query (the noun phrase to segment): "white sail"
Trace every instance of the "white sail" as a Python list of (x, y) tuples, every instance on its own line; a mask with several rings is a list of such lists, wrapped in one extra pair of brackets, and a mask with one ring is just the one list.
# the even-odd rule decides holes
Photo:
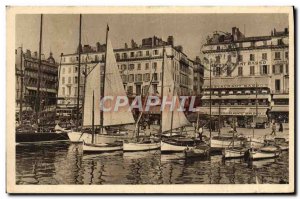
[[(174, 89), (175, 83), (174, 84), (173, 74), (173, 70), (171, 67), (171, 65), (166, 58), (166, 54), (164, 57), (164, 92), (164, 96), (167, 96), (169, 101), (171, 101), (174, 95), (176, 98), (176, 102), (174, 103), (173, 114), (173, 120), (172, 129), (174, 129), (182, 127), (190, 124), (185, 115), (183, 111), (179, 111), (180, 107), (180, 103), (179, 98), (178, 98), (176, 89)], [(171, 130), (172, 113), (171, 106), (172, 105), (165, 105), (165, 107), (162, 114), (162, 132), (169, 131)]]
[(94, 105), (95, 103), (94, 110), (94, 124), (96, 125), (100, 125), (100, 63), (98, 63), (90, 72), (87, 76), (86, 79), (85, 93), (84, 108), (83, 122), (83, 126), (92, 126), (92, 112), (93, 108), (92, 104), (93, 100), (93, 90), (94, 92)]
[(104, 96), (110, 96), (114, 97), (114, 100), (105, 100), (104, 106), (107, 108), (111, 108), (111, 110), (109, 111), (104, 111), (104, 119), (103, 126), (108, 126), (126, 124), (133, 123), (135, 122), (132, 113), (129, 108), (129, 103), (125, 106), (118, 108), (118, 111), (114, 111), (114, 110), (116, 103), (116, 98), (117, 96), (121, 96), (127, 99), (128, 99), (126, 94), (120, 74), (118, 69), (117, 64), (111, 43), (111, 42), (108, 38), (107, 45), (106, 66), (105, 81)]

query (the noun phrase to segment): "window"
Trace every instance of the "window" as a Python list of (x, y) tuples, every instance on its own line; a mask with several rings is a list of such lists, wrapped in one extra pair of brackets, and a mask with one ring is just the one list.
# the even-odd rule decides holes
[(279, 52), (275, 52), (275, 59), (281, 59), (281, 53)]
[(154, 62), (152, 65), (152, 69), (155, 70), (157, 69), (157, 62)]
[(239, 43), (239, 47), (242, 48), (243, 47), (243, 43)]
[(136, 95), (141, 95), (141, 85), (136, 85)]
[(131, 73), (128, 77), (128, 82), (130, 83), (134, 82), (134, 75), (132, 74)]
[(267, 41), (263, 41), (263, 46), (267, 46)]
[(278, 74), (283, 73), (283, 65), (273, 65), (273, 74)]
[(128, 86), (127, 90), (128, 94), (132, 94), (133, 92), (133, 86)]
[(238, 55), (238, 60), (239, 62), (243, 62), (243, 55)]
[(251, 43), (251, 47), (255, 47), (255, 41), (252, 41)]
[(268, 74), (268, 66), (266, 65), (262, 65), (261, 68), (261, 74), (265, 75)]
[(289, 66), (290, 65), (286, 64), (286, 74), (290, 73), (289, 72)]
[(121, 66), (121, 70), (126, 70), (127, 68), (126, 64), (122, 64)]
[(78, 67), (74, 67), (76, 68), (74, 70), (76, 74), (78, 71)]
[(220, 46), (217, 46), (217, 50), (220, 50)]
[(65, 93), (65, 87), (62, 87), (62, 94), (64, 97)]
[(76, 56), (76, 61), (78, 61), (78, 56)]
[(154, 55), (158, 55), (158, 50), (155, 50), (153, 51)]
[(121, 77), (123, 82), (126, 83), (127, 83), (127, 75), (122, 75)]
[(122, 53), (122, 57), (123, 59), (127, 59), (127, 53)]
[(150, 54), (148, 50), (146, 52), (146, 56), (149, 56)]
[(144, 74), (143, 73), (143, 78), (145, 82), (151, 81), (150, 80), (150, 74), (148, 73)]
[(250, 61), (255, 61), (255, 55), (254, 54), (250, 54)]
[(157, 73), (153, 73), (153, 79), (154, 81), (158, 81), (158, 74)]
[(141, 70), (141, 64), (139, 62), (137, 69), (137, 70)]
[(134, 70), (134, 64), (130, 64), (129, 66), (129, 70)]
[(220, 56), (216, 56), (216, 63), (220, 63)]
[(143, 52), (142, 51), (138, 51), (137, 56), (138, 54), (138, 58), (139, 57), (143, 56)]
[(120, 60), (120, 54), (118, 53), (115, 54), (116, 60)]
[(70, 85), (71, 81), (71, 77), (68, 77), (68, 82)]
[(149, 63), (146, 63), (145, 66), (145, 70), (149, 70)]
[(243, 76), (243, 68), (242, 67), (238, 67), (238, 76)]
[(227, 76), (231, 76), (231, 71), (232, 73), (231, 68), (230, 66), (227, 66)]
[(143, 91), (144, 95), (147, 95), (149, 91), (149, 87), (150, 86), (147, 85), (143, 86)]
[(68, 87), (68, 95), (71, 95), (71, 87)]
[(62, 77), (62, 84), (65, 84), (65, 77)]
[(130, 57), (134, 57), (134, 52), (131, 52), (130, 55)]
[(262, 58), (263, 60), (267, 60), (267, 53), (262, 53)]
[(254, 66), (250, 66), (250, 75), (255, 75), (255, 67)]
[(97, 63), (99, 60), (99, 56), (97, 55), (95, 55), (95, 59), (94, 59)]
[(227, 57), (227, 61), (230, 62), (231, 62), (231, 55), (228, 55)]
[(278, 39), (277, 41), (278, 45), (283, 45), (284, 44), (282, 39)]
[(221, 75), (221, 68), (220, 67), (216, 67), (216, 74), (214, 75), (219, 76)]
[(68, 72), (70, 75), (71, 71), (71, 67), (68, 68)]
[(78, 93), (77, 87), (74, 87), (74, 92), (73, 92), (76, 97), (77, 95), (77, 91)]
[(76, 84), (78, 81), (78, 77), (74, 77), (74, 83)]
[(275, 82), (275, 90), (276, 92), (280, 91), (280, 80), (276, 79)]
[(285, 52), (285, 58), (288, 59), (289, 57), (289, 56), (288, 52)]
[(156, 94), (158, 93), (157, 86), (157, 84), (153, 84), (152, 87), (153, 93)]
[(142, 82), (142, 74), (136, 74), (135, 77), (135, 82)]

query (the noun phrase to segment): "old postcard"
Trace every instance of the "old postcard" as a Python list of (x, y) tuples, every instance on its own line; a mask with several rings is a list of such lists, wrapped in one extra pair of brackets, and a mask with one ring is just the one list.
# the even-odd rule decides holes
[(7, 193), (231, 193), (293, 193), (295, 188), (294, 167), (294, 25), (293, 7), (7, 7)]

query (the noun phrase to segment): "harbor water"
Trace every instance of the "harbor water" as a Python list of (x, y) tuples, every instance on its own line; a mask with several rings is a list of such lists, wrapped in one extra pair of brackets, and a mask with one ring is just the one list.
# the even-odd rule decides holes
[(257, 183), (266, 184), (277, 184), (289, 182), (288, 159), (288, 152), (283, 152), (278, 158), (265, 160), (256, 161), (249, 163), (242, 160), (222, 160), (222, 155), (216, 155), (203, 159), (185, 160), (182, 153), (172, 154), (160, 154), (160, 151), (135, 152), (126, 153), (120, 152), (97, 154), (83, 154), (81, 144), (61, 143), (41, 144), (25, 144), (16, 145), (16, 184), (38, 184), (42, 185), (49, 184), (253, 184)]

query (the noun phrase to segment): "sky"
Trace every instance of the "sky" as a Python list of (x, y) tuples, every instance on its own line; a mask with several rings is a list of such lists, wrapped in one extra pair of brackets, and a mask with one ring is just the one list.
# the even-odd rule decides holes
[[(130, 40), (133, 39), (139, 44), (141, 44), (141, 40), (156, 35), (166, 41), (169, 35), (173, 35), (175, 45), (182, 45), (184, 53), (191, 59), (193, 59), (200, 54), (200, 48), (206, 41), (207, 36), (212, 34), (215, 31), (231, 32), (231, 27), (237, 27), (247, 36), (262, 36), (269, 35), (274, 28), (279, 31), (281, 31), (288, 26), (288, 14), (213, 14), (209, 14), (86, 14), (82, 15), (82, 44), (88, 44), (95, 46), (96, 42), (105, 43), (106, 24), (109, 24), (110, 29), (109, 34), (114, 48), (123, 48), (126, 41), (130, 47)], [(61, 53), (67, 54), (74, 53), (78, 45), (79, 33), (79, 14), (48, 14), (43, 16), (43, 33), (42, 52), (47, 58), (51, 50), (57, 62)], [(15, 48), (22, 46), (24, 50), (29, 48), (32, 52), (38, 51), (39, 45), (40, 15), (24, 14), (16, 16), (16, 39)]]

